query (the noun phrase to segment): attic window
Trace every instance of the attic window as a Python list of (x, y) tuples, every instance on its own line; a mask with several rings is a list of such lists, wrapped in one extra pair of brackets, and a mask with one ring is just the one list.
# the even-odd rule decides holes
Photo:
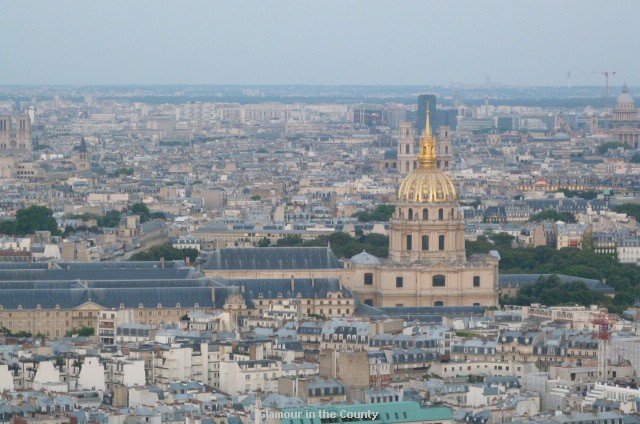
[(199, 303), (195, 303), (194, 306), (195, 308), (199, 308)]
[(282, 294), (280, 291), (277, 296), (278, 298), (282, 298)]
[(60, 305), (58, 304), (56, 304), (55, 307), (55, 309), (60, 309)]
[(180, 303), (177, 303), (176, 306), (176, 308), (180, 308), (181, 307)]
[(259, 293), (258, 296), (258, 298), (263, 298), (263, 293)]
[(144, 307), (142, 303), (139, 303), (138, 307), (141, 308), (143, 308)]
[(299, 291), (296, 295), (297, 298), (301, 298), (302, 296), (302, 295)]

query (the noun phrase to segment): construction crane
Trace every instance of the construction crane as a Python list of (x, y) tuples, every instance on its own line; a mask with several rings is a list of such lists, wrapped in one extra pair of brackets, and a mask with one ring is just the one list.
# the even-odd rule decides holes
[(609, 106), (609, 76), (613, 76), (617, 73), (614, 71), (602, 71), (601, 74), (605, 76), (606, 85), (605, 100), (605, 116), (609, 116), (610, 115)]
[(610, 351), (612, 330), (613, 324), (617, 321), (617, 317), (614, 316), (607, 313), (601, 313), (594, 316), (591, 321), (596, 327), (595, 335), (598, 340), (598, 351), (597, 355), (598, 369), (598, 382), (605, 384), (608, 377), (608, 360)]

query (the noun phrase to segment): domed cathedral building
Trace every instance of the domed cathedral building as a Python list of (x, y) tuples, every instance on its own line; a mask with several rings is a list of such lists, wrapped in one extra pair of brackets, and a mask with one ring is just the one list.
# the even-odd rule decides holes
[(613, 110), (612, 123), (613, 128), (612, 134), (618, 142), (626, 144), (632, 148), (636, 149), (640, 148), (640, 130), (639, 126), (640, 122), (638, 110), (635, 106), (633, 97), (629, 94), (627, 85), (624, 83), (622, 93), (618, 96), (615, 109)]
[[(379, 259), (365, 252), (356, 255), (345, 262), (344, 284), (358, 294), (362, 303), (377, 307), (472, 306), (498, 306), (498, 276), (499, 254), (494, 251), (487, 255), (475, 255), (467, 259), (465, 249), (465, 223), (459, 207), (458, 192), (452, 180), (438, 165), (439, 157), (436, 139), (431, 130), (428, 113), (425, 133), (420, 142), (415, 168), (406, 176), (399, 189), (395, 212), (390, 222), (390, 246), (388, 259)], [(445, 161), (441, 158), (440, 163), (442, 167)], [(450, 169), (452, 163), (448, 157)]]

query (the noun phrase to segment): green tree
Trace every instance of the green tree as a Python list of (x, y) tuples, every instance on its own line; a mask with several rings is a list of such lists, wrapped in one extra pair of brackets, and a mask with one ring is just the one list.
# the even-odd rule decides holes
[(111, 210), (106, 212), (104, 216), (100, 217), (97, 219), (99, 227), (108, 228), (112, 228), (117, 227), (120, 221), (121, 217), (121, 213), (116, 210)]
[(303, 244), (303, 240), (301, 236), (297, 235), (288, 235), (285, 237), (277, 240), (276, 243), (276, 247), (280, 247), (301, 246)]
[(395, 210), (395, 205), (391, 204), (383, 204), (377, 206), (373, 212), (366, 212), (360, 211), (354, 214), (353, 217), (357, 217), (360, 222), (388, 222)]
[(630, 216), (634, 217), (638, 221), (640, 221), (640, 204), (626, 203), (622, 204), (621, 204), (614, 207), (614, 211), (620, 213), (625, 213)]
[(68, 331), (65, 333), (65, 337), (72, 337), (75, 335), (77, 335), (81, 337), (89, 337), (95, 335), (95, 329), (92, 327), (82, 327), (78, 329), (73, 329)]
[(16, 217), (13, 229), (13, 235), (24, 236), (32, 234), (37, 231), (50, 231), (52, 235), (60, 235), (61, 231), (59, 230), (57, 222), (53, 216), (53, 212), (46, 206), (34, 205), (27, 208), (18, 210), (16, 213)]
[(147, 205), (141, 202), (140, 202), (133, 204), (130, 209), (130, 213), (133, 215), (139, 215), (140, 217), (140, 222), (143, 223), (149, 221), (151, 218), (151, 213)]
[(257, 243), (257, 247), (267, 247), (271, 246), (271, 239), (266, 237), (264, 237)]
[(564, 212), (560, 213), (553, 209), (547, 209), (542, 211), (531, 216), (528, 221), (529, 222), (554, 221), (562, 221), (566, 223), (575, 223), (576, 221), (575, 217), (572, 213), (568, 212)]
[(146, 251), (137, 253), (131, 256), (130, 261), (157, 261), (163, 258), (168, 261), (171, 260), (183, 260), (188, 256), (192, 264), (199, 255), (199, 251), (193, 248), (181, 249), (174, 248), (170, 243), (165, 243), (165, 244), (154, 246)]
[(604, 154), (610, 149), (616, 149), (621, 147), (624, 148), (628, 148), (627, 144), (616, 142), (608, 142), (600, 145), (597, 149), (599, 154)]
[(630, 162), (636, 164), (640, 163), (640, 153), (635, 153), (630, 160)]

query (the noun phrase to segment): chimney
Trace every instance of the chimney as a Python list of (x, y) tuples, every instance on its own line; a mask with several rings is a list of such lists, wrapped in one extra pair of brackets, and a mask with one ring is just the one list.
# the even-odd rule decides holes
[(290, 288), (293, 296), (294, 295), (295, 297), (295, 280), (293, 275), (292, 274), (290, 281)]
[(164, 269), (165, 269), (165, 258), (163, 257), (160, 258), (161, 264), (161, 268)]
[(190, 267), (191, 265), (191, 260), (189, 256), (185, 256), (185, 262), (186, 266)]

